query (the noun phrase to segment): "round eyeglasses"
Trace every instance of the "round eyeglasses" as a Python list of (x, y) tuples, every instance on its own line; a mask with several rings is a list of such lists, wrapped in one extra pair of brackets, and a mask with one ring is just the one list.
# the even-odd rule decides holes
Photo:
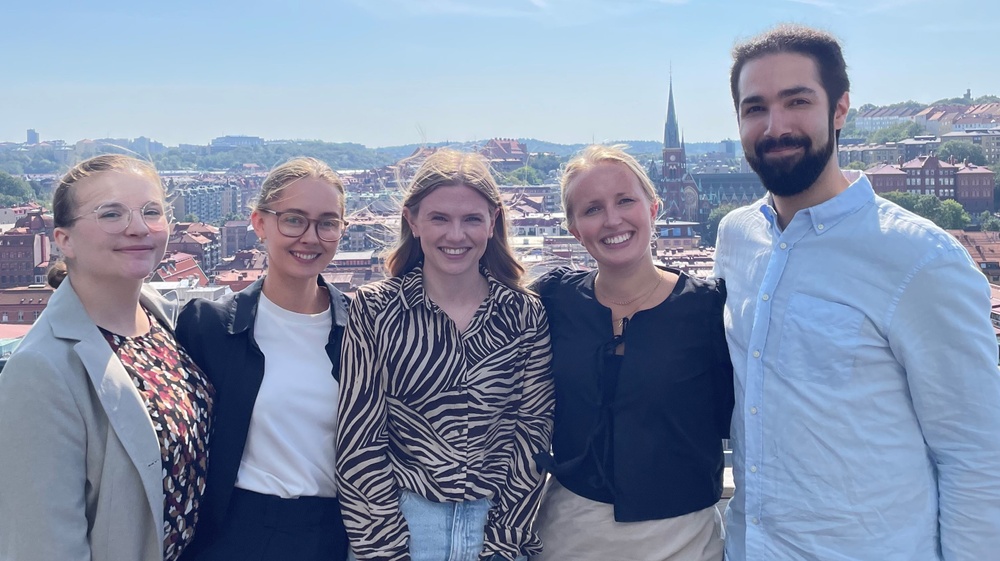
[(82, 218), (86, 218), (92, 215), (96, 220), (99, 227), (108, 234), (116, 234), (124, 232), (130, 225), (134, 211), (139, 211), (143, 221), (148, 230), (158, 232), (165, 230), (169, 223), (166, 213), (160, 203), (151, 201), (138, 208), (132, 208), (120, 203), (104, 203), (92, 211), (73, 218), (74, 221)]
[(278, 211), (260, 207), (259, 211), (274, 215), (277, 219), (278, 232), (287, 237), (296, 238), (303, 236), (311, 224), (314, 224), (317, 235), (320, 240), (328, 242), (339, 241), (345, 232), (348, 222), (332, 217), (317, 219), (310, 219), (298, 212), (292, 211)]

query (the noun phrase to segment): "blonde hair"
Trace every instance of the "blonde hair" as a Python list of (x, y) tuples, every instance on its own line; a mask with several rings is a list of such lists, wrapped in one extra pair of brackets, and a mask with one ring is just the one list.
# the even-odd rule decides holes
[[(78, 218), (78, 202), (74, 193), (74, 185), (83, 179), (94, 176), (100, 173), (114, 171), (134, 174), (148, 179), (158, 187), (165, 203), (166, 196), (161, 179), (152, 163), (121, 154), (104, 154), (87, 159), (77, 164), (62, 177), (53, 194), (53, 226), (59, 228), (70, 227)], [(58, 287), (69, 272), (65, 261), (56, 261), (47, 272), (47, 283), (54, 287)]]
[(341, 213), (346, 210), (346, 190), (343, 182), (339, 176), (330, 166), (320, 160), (310, 157), (296, 157), (285, 162), (272, 169), (263, 182), (259, 195), (251, 205), (251, 210), (266, 208), (268, 204), (278, 199), (283, 191), (291, 184), (301, 179), (310, 178), (322, 180), (332, 185), (341, 194)]
[[(465, 153), (442, 148), (429, 156), (416, 172), (407, 189), (401, 205), (413, 215), (418, 214), (421, 201), (437, 188), (447, 186), (466, 186), (475, 190), (486, 199), (491, 212), (497, 213), (492, 237), (488, 240), (485, 252), (480, 261), (493, 277), (512, 289), (523, 292), (523, 268), (514, 256), (507, 239), (506, 215), (498, 187), (483, 156), (475, 153)], [(415, 238), (405, 216), (400, 223), (400, 234), (396, 244), (386, 257), (386, 267), (392, 276), (402, 276), (417, 266), (424, 259), (419, 240)]]
[(106, 154), (90, 158), (79, 163), (69, 170), (61, 179), (53, 194), (53, 226), (58, 227), (67, 227), (72, 225), (77, 218), (77, 201), (74, 195), (73, 185), (83, 179), (103, 172), (114, 171), (132, 173), (150, 179), (160, 190), (165, 200), (165, 194), (161, 180), (153, 164), (133, 157), (117, 154)]
[(621, 144), (609, 146), (595, 144), (586, 147), (568, 162), (563, 172), (560, 184), (561, 192), (561, 200), (566, 219), (566, 224), (572, 226), (573, 216), (568, 197), (568, 187), (581, 174), (602, 163), (613, 163), (623, 165), (629, 169), (638, 179), (640, 186), (650, 202), (660, 202), (654, 186), (646, 172), (634, 157), (625, 152), (626, 145)]

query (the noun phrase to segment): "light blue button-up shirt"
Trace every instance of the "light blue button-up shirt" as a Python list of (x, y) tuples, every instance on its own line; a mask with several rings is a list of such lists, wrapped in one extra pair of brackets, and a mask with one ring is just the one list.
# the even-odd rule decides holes
[(835, 198), (797, 213), (782, 232), (767, 199), (733, 211), (719, 227), (716, 273), (727, 281), (726, 330), (735, 371), (736, 401), (732, 427), (736, 491), (727, 511), (727, 559), (731, 561), (838, 560), (898, 561), (1000, 559), (1000, 379), (997, 342), (990, 320), (989, 284), (960, 244), (934, 224), (876, 196), (864, 176)]

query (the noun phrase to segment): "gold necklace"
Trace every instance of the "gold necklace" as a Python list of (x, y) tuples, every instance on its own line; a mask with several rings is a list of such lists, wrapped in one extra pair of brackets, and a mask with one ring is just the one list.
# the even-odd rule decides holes
[[(638, 300), (647, 298), (659, 286), (662, 281), (662, 275), (657, 271), (657, 282), (653, 285), (651, 289), (633, 298), (623, 301), (617, 301), (606, 296), (607, 301), (618, 306), (626, 306)], [(596, 289), (596, 279), (595, 277), (595, 291)]]
[[(619, 334), (623, 332), (626, 318), (627, 319), (641, 308), (661, 284), (664, 276), (657, 271), (658, 280), (649, 291), (645, 292), (641, 297), (634, 298), (627, 303), (631, 303), (639, 300), (632, 310), (622, 316), (617, 322), (617, 326)], [(610, 299), (608, 300), (617, 305), (623, 305)]]
[(625, 333), (625, 320), (631, 318), (633, 314), (639, 311), (639, 310), (653, 294), (663, 281), (663, 275), (657, 273), (658, 279), (656, 279), (656, 284), (653, 285), (653, 289), (646, 293), (646, 294), (632, 310), (618, 319), (618, 334), (621, 335)]

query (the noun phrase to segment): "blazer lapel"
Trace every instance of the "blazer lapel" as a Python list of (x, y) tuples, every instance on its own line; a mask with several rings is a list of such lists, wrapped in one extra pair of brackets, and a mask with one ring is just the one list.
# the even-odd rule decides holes
[(110, 345), (87, 314), (69, 282), (64, 282), (50, 300), (48, 308), (57, 313), (59, 320), (52, 322), (54, 335), (60, 338), (79, 341), (72, 347), (80, 359), (109, 421), (111, 427), (140, 475), (157, 528), (163, 528), (164, 498), (161, 453), (158, 438), (143, 400), (121, 362), (112, 350)]

